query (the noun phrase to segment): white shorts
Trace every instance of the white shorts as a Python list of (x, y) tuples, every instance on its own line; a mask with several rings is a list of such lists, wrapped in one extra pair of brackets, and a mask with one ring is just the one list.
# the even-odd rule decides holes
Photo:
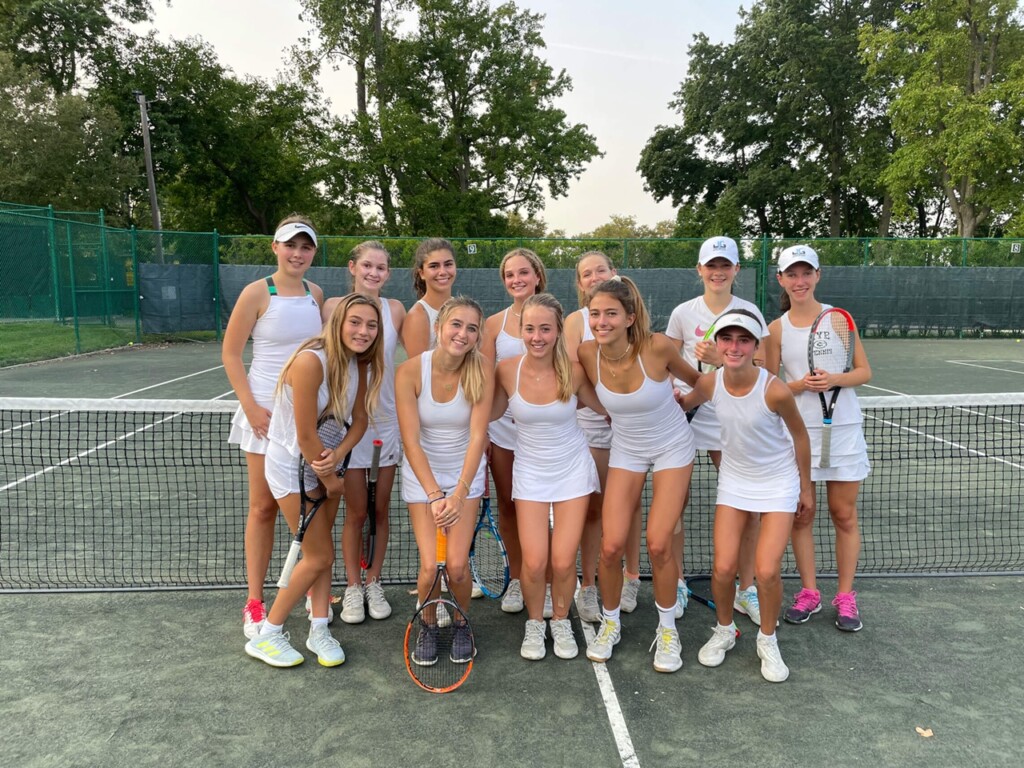
[(579, 424), (585, 436), (588, 446), (595, 449), (609, 450), (611, 446), (612, 434), (611, 426), (606, 422), (599, 424), (587, 421), (580, 420)]
[(232, 418), (228, 440), (228, 444), (237, 444), (244, 452), (256, 454), (266, 454), (270, 442), (265, 438), (261, 438), (256, 436), (241, 406), (239, 406)]
[(753, 498), (745, 496), (720, 488), (717, 493), (716, 504), (727, 506), (743, 511), (757, 513), (775, 512), (796, 513), (799, 498), (799, 490), (797, 493), (773, 498), (767, 497), (759, 497)]
[[(407, 460), (403, 460), (400, 477), (401, 483), (401, 498), (407, 504), (428, 504), (427, 494), (420, 484)], [(460, 487), (459, 480), (462, 468), (461, 464), (456, 468), (449, 469), (432, 466), (432, 471), (440, 489), (447, 495), (451, 495)], [(482, 497), (484, 493), (486, 468), (486, 455), (483, 455), (478, 468), (470, 484), (470, 489), (465, 498), (473, 499)]]
[(384, 467), (397, 465), (401, 459), (401, 444), (397, 420), (392, 419), (384, 421), (371, 422), (368, 426), (364, 436), (353, 450), (349, 466), (353, 469), (363, 469), (368, 468), (372, 465), (373, 440), (380, 439), (383, 443), (379, 462), (379, 466)]
[(699, 407), (690, 424), (691, 429), (694, 435), (695, 446), (696, 450), (722, 451), (721, 427), (713, 407), (709, 407), (711, 403), (704, 403)]
[(677, 442), (669, 445), (656, 455), (640, 457), (621, 450), (613, 444), (610, 451), (608, 468), (616, 468), (638, 473), (655, 472), (667, 469), (683, 468), (693, 464), (695, 453), (693, 439), (681, 443)]
[(264, 469), (266, 480), (274, 498), (279, 500), (293, 494), (299, 493), (298, 471), (299, 465), (299, 458), (293, 456), (283, 447), (278, 444), (267, 441), (269, 446), (265, 456)]

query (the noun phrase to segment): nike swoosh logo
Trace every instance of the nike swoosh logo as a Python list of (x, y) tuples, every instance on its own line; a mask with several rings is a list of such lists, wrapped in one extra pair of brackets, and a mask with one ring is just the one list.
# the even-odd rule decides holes
[(697, 337), (702, 339), (706, 333), (706, 329), (702, 329), (698, 324), (695, 329), (695, 333)]

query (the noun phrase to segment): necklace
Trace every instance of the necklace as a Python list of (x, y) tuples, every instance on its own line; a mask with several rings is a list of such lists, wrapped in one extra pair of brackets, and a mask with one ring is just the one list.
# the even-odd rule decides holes
[[(451, 368), (444, 366), (435, 356), (435, 360), (437, 363), (437, 367), (439, 370), (449, 374), (457, 372), (459, 369), (461, 364)], [(454, 390), (456, 384), (461, 377), (458, 376), (455, 383), (442, 383), (442, 387), (447, 394)]]
[(521, 318), (521, 312), (516, 312), (514, 308), (510, 306), (510, 310), (513, 315), (518, 318)]
[(631, 351), (631, 344), (627, 344), (626, 350), (620, 356), (613, 358), (604, 354), (601, 359), (605, 361), (606, 367), (613, 377), (613, 378), (617, 378), (617, 371), (612, 367), (612, 363), (618, 363), (624, 359)]

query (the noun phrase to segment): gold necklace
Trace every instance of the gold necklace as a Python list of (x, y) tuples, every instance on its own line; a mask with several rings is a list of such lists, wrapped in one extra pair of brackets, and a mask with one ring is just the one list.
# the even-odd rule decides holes
[(615, 358), (613, 358), (607, 355), (602, 355), (601, 359), (605, 361), (606, 367), (613, 377), (613, 378), (617, 378), (617, 371), (612, 367), (611, 363), (617, 363), (623, 360), (631, 351), (631, 344), (627, 344), (627, 347), (623, 354)]
[[(440, 361), (436, 361), (438, 369), (450, 374), (458, 371), (461, 366), (461, 363), (453, 368), (446, 368)], [(446, 383), (442, 382), (442, 386), (445, 392), (449, 393), (454, 390), (455, 387), (461, 377), (458, 376), (455, 383)]]

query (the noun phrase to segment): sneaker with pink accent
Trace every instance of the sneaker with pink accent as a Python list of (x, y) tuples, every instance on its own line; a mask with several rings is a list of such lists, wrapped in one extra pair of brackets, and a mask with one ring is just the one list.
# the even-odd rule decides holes
[(802, 588), (795, 596), (793, 604), (785, 611), (784, 618), (788, 623), (799, 624), (807, 622), (813, 614), (820, 612), (821, 608), (821, 599), (819, 591)]
[(863, 625), (859, 615), (856, 599), (856, 592), (851, 592), (847, 593), (837, 593), (831, 604), (837, 608), (837, 615), (835, 621), (835, 625), (839, 630), (849, 632), (856, 632), (862, 629)]
[(262, 601), (254, 598), (247, 601), (243, 611), (243, 632), (246, 638), (251, 640), (259, 633), (262, 625), (266, 618), (266, 613), (265, 606)]

